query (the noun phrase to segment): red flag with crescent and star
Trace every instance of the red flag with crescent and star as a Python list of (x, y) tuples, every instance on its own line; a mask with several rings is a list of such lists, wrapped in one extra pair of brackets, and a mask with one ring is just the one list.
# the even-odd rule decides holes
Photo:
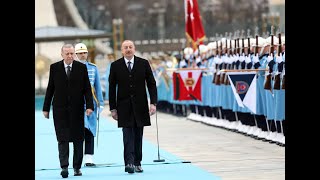
[(204, 29), (202, 25), (201, 18), (198, 7), (198, 3), (197, 0), (184, 0), (185, 10), (185, 25), (186, 35), (191, 42), (192, 42), (193, 48), (193, 49), (197, 49), (197, 46), (201, 44), (203, 44), (203, 40), (205, 39), (205, 34)]

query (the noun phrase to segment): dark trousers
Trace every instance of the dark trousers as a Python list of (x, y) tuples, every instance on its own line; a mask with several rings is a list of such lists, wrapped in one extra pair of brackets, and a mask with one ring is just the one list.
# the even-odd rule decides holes
[(123, 137), (124, 155), (124, 159), (125, 165), (130, 164), (137, 166), (141, 165), (142, 157), (142, 147), (143, 131), (143, 127), (136, 127), (132, 128), (122, 128), (123, 133)]
[(94, 153), (94, 137), (90, 130), (86, 128), (85, 129), (85, 143), (84, 141), (85, 145), (84, 154), (88, 154), (93, 155)]
[[(83, 141), (76, 141), (74, 142), (73, 143), (73, 150), (74, 148), (73, 155), (73, 168), (76, 169), (80, 169), (82, 164), (83, 156)], [(67, 168), (69, 165), (69, 142), (65, 141), (61, 142), (58, 142), (59, 157), (60, 163), (60, 167), (63, 168)]]

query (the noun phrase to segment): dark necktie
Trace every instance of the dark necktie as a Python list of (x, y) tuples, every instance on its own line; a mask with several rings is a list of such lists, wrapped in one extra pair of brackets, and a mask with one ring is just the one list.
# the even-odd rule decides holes
[(67, 75), (68, 79), (69, 79), (71, 72), (71, 67), (69, 66), (67, 66)]
[(131, 62), (129, 60), (128, 65), (128, 69), (130, 73), (131, 71)]

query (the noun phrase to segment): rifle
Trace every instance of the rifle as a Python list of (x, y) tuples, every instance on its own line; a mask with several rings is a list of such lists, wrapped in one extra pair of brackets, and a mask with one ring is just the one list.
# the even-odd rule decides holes
[[(280, 63), (278, 63), (278, 72), (279, 72), (275, 77), (274, 83), (274, 87), (273, 88), (277, 90), (280, 90), (280, 81), (281, 83), (280, 77), (282, 70), (282, 66), (281, 68), (281, 73), (280, 70), (280, 66), (281, 66), (283, 65)], [(278, 36), (279, 40), (278, 55), (279, 57), (282, 51), (281, 42), (281, 33), (279, 32)]]
[(244, 40), (245, 42), (244, 37), (244, 32), (246, 31), (242, 30), (242, 35), (241, 33), (242, 38), (241, 39), (242, 43), (241, 54), (243, 58), (244, 56), (244, 60), (240, 63), (241, 68), (239, 69), (245, 69), (246, 68), (245, 55), (245, 47)]
[[(231, 41), (232, 35), (231, 31), (229, 34), (230, 38), (229, 45), (229, 50), (227, 50), (227, 57), (230, 58), (230, 55), (233, 54), (231, 50), (232, 50), (232, 45), (231, 47), (232, 39)], [(224, 84), (226, 85), (230, 85), (230, 83), (227, 75), (226, 75), (224, 80)], [(230, 71), (232, 64), (227, 64), (227, 69), (229, 69)]]
[[(281, 89), (285, 89), (285, 73), (283, 73), (282, 81), (282, 85)], [(285, 62), (283, 62), (283, 67), (285, 67)], [(284, 70), (285, 72), (285, 69)]]
[[(221, 75), (220, 83), (223, 84), (225, 84), (225, 77), (226, 73), (224, 72), (222, 72)], [(227, 62), (223, 62), (222, 65), (222, 69), (226, 69), (227, 67)], [(226, 45), (226, 51), (229, 51), (227, 50), (228, 48), (227, 47), (228, 43), (227, 42), (227, 37), (226, 39), (225, 41)], [(226, 32), (226, 38), (227, 36), (227, 34)], [(226, 53), (228, 52), (224, 52)]]
[(216, 64), (215, 65), (215, 70), (213, 79), (212, 83), (214, 83), (215, 84), (217, 76), (217, 74), (218, 66), (220, 65)]
[(251, 55), (250, 46), (250, 37), (248, 37), (247, 42), (248, 40), (247, 54), (247, 58), (251, 59), (250, 60), (250, 62), (247, 62), (246, 65), (246, 69), (252, 69), (253, 64)]
[[(256, 44), (255, 42), (256, 45), (254, 49), (254, 56), (258, 56), (259, 55), (258, 52), (259, 54), (258, 49), (258, 27), (255, 28), (255, 35), (256, 33), (255, 38)], [(260, 65), (260, 62), (257, 62), (253, 65), (255, 69), (258, 69)], [(259, 72), (257, 75), (259, 76)]]
[[(220, 82), (219, 80), (220, 84), (225, 84), (225, 72), (220, 72)], [(221, 70), (224, 69), (226, 69), (227, 64), (224, 62), (222, 62), (221, 66)]]
[(236, 50), (237, 44), (237, 33), (235, 30), (234, 35), (234, 44), (232, 54), (235, 55), (237, 54), (237, 48)]
[(245, 55), (245, 50), (244, 37), (244, 30), (242, 30), (242, 47), (241, 54), (244, 55)]
[(254, 55), (258, 55), (257, 56), (259, 55), (258, 52), (259, 54), (258, 49), (258, 33), (257, 35), (258, 31), (258, 28), (256, 28), (256, 36), (255, 34), (256, 40), (256, 45), (254, 51)]
[(240, 36), (239, 33), (236, 41), (237, 43), (237, 51), (236, 49), (237, 53), (238, 55), (239, 53), (239, 57), (241, 55), (240, 52), (240, 40), (239, 36)]
[[(266, 81), (265, 79), (264, 89), (272, 91), (272, 84), (271, 84), (272, 82), (271, 81), (273, 69), (273, 63), (270, 63), (274, 60), (271, 60), (268, 64), (269, 68), (269, 72), (267, 76), (266, 74)], [(273, 28), (275, 27), (271, 26), (271, 42), (269, 56), (272, 56), (273, 57), (274, 50), (273, 33)]]
[[(216, 85), (220, 85), (220, 72), (218, 73), (216, 74), (215, 83)], [(222, 45), (222, 41), (220, 41), (220, 51), (218, 51), (218, 55), (220, 59), (221, 57)], [(220, 68), (218, 64), (218, 67), (217, 72), (219, 70), (220, 71), (221, 70), (221, 66)]]
[(250, 55), (251, 51), (250, 50), (251, 46), (250, 48), (250, 36), (251, 38), (250, 33), (250, 29), (248, 29), (247, 37), (248, 43), (248, 50), (247, 54)]
[(236, 69), (241, 69), (241, 65), (240, 58), (241, 54), (240, 49), (240, 32), (238, 29), (237, 33), (238, 31), (237, 41), (236, 39), (237, 45), (236, 52), (238, 55), (239, 59), (237, 59), (236, 65)]
[[(211, 82), (215, 84), (217, 76), (218, 66), (220, 65), (216, 64), (215, 65), (215, 70), (213, 79), (214, 80)], [(216, 50), (215, 57), (214, 58), (218, 57), (218, 36), (216, 33), (216, 39), (217, 37), (216, 42)]]

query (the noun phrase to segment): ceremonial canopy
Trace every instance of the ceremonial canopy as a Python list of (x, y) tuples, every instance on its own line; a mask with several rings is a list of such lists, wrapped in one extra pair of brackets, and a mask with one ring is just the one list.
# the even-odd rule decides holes
[(93, 30), (91, 29), (87, 30), (74, 27), (56, 26), (43, 26), (45, 27), (41, 27), (35, 28), (35, 43), (45, 42), (62, 41), (69, 40), (84, 39), (88, 39), (105, 38), (112, 37), (112, 33), (108, 33), (102, 30)]

